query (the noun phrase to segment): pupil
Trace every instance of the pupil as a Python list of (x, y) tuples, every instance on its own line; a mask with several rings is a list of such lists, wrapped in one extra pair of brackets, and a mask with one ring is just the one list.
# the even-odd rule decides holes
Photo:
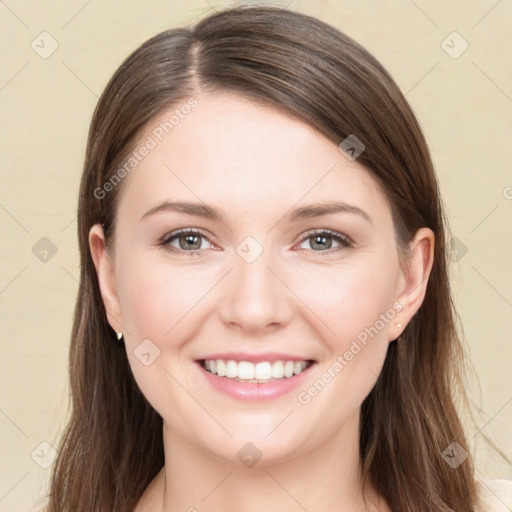
[[(179, 240), (181, 240), (185, 239), (186, 240), (185, 244), (180, 244), (182, 249), (190, 248), (190, 247), (186, 245), (190, 243), (193, 245), (197, 245), (197, 240), (201, 237), (194, 235), (186, 235)], [(199, 249), (200, 247), (200, 243), (199, 241), (199, 246), (196, 247), (192, 247), (192, 249)], [(194, 241), (190, 242), (190, 240), (195, 240), (195, 243)]]
[[(316, 247), (326, 248), (326, 240), (330, 237), (321, 236), (319, 235), (314, 238), (314, 244), (312, 244), (318, 246)], [(320, 244), (317, 243), (317, 240), (321, 240)], [(330, 245), (332, 244), (328, 244), (327, 248), (330, 248)], [(321, 245), (322, 244), (324, 245)]]

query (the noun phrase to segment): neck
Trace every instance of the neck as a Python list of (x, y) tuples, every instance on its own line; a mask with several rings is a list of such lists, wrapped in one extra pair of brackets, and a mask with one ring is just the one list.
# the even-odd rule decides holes
[(367, 506), (365, 506), (361, 489), (361, 478), (359, 448), (359, 411), (347, 420), (341, 429), (328, 437), (328, 441), (308, 452), (264, 464), (259, 462), (249, 469), (238, 462), (225, 460), (193, 445), (170, 429), (164, 422), (164, 445), (166, 465), (158, 476), (152, 488), (154, 510), (160, 512), (169, 512), (179, 510), (194, 512), (199, 510), (203, 512), (219, 510), (245, 512), (282, 512), (302, 510), (309, 512), (323, 512), (327, 510), (345, 512), (368, 512), (389, 510), (382, 501), (377, 507), (377, 497), (373, 489), (367, 489)]

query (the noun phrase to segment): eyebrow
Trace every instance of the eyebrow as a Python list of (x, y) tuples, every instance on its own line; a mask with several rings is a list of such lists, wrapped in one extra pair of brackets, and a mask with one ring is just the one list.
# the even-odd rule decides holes
[[(359, 215), (373, 225), (373, 221), (366, 211), (356, 206), (343, 202), (327, 202), (325, 203), (311, 204), (294, 209), (288, 212), (283, 218), (289, 222), (336, 213), (350, 213)], [(217, 219), (224, 223), (225, 218), (224, 213), (218, 208), (201, 203), (177, 202), (165, 201), (152, 208), (141, 217), (142, 220), (158, 212), (165, 211), (174, 211), (213, 220)]]

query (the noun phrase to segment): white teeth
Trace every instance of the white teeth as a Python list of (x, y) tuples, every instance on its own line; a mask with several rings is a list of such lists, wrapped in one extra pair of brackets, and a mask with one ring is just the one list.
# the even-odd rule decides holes
[(284, 376), (284, 366), (283, 361), (277, 361), (273, 363), (272, 368), (272, 377), (275, 378), (283, 378)]
[(284, 373), (285, 377), (291, 377), (293, 374), (295, 365), (293, 361), (287, 361), (284, 366)]
[(216, 360), (217, 371), (217, 375), (223, 377), (221, 376), (226, 376), (226, 364), (224, 361), (220, 360)]
[(282, 361), (253, 363), (247, 361), (221, 360), (205, 360), (203, 364), (204, 368), (211, 373), (223, 377), (251, 382), (267, 382), (274, 379), (288, 378), (301, 373), (308, 365), (308, 361)]
[(238, 363), (238, 374), (236, 375), (238, 378), (247, 380), (251, 380), (255, 378), (255, 365), (251, 362), (243, 361)]
[(272, 370), (270, 362), (260, 362), (255, 365), (255, 376), (254, 378), (258, 380), (263, 380), (270, 379), (272, 376)]
[(227, 361), (226, 370), (226, 377), (230, 378), (234, 378), (238, 376), (238, 366), (236, 362), (232, 360)]

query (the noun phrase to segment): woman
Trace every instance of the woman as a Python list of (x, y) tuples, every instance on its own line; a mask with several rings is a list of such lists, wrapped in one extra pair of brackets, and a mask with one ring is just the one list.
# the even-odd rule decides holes
[(462, 347), (457, 331), (447, 272), (447, 227), (430, 154), (415, 116), (391, 77), (367, 51), (333, 27), (302, 14), (271, 7), (237, 7), (211, 15), (192, 28), (167, 30), (144, 43), (116, 71), (99, 101), (91, 125), (80, 195), (78, 225), (82, 267), (70, 355), (73, 410), (54, 467), (47, 511), (122, 511), (229, 510), (458, 511), (492, 510), (475, 481), (472, 459), (453, 397), (458, 391), (464, 402)]

